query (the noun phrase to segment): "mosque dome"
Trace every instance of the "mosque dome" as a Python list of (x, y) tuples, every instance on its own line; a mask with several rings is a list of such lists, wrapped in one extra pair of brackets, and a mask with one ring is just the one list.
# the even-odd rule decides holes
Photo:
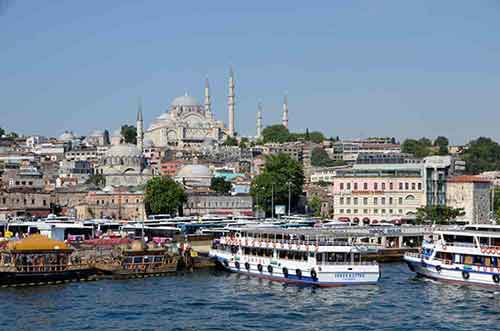
[(207, 166), (198, 164), (192, 164), (190, 165), (186, 165), (181, 168), (177, 174), (177, 177), (182, 178), (192, 178), (197, 177), (195, 178), (204, 177), (211, 177), (212, 175), (210, 170)]
[(65, 131), (59, 138), (59, 140), (64, 141), (70, 141), (76, 139), (75, 135), (70, 131)]
[(187, 95), (177, 97), (173, 100), (171, 104), (173, 107), (178, 106), (200, 106), (200, 103), (193, 97), (186, 94)]
[(136, 146), (137, 145), (129, 144), (118, 144), (120, 145), (115, 145), (110, 148), (106, 153), (107, 158), (108, 157), (139, 157), (141, 156), (141, 152), (139, 150)]

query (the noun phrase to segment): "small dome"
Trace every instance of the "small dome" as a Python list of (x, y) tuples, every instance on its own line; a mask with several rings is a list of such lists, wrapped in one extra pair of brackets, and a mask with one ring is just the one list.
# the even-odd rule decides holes
[(141, 154), (136, 145), (130, 144), (121, 144), (113, 146), (106, 152), (106, 157), (139, 157)]
[(64, 141), (70, 141), (76, 139), (75, 135), (70, 131), (65, 131), (59, 138), (59, 140)]
[(172, 101), (171, 105), (175, 107), (176, 106), (198, 106), (200, 105), (196, 98), (190, 96), (186, 94), (187, 95), (177, 97)]
[(189, 165), (186, 165), (179, 170), (177, 174), (177, 177), (182, 178), (203, 177), (212, 177), (211, 171), (210, 170), (207, 166), (198, 164), (193, 164)]

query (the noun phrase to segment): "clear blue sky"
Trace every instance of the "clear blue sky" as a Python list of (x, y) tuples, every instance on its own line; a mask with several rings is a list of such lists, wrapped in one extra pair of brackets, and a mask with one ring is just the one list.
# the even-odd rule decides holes
[(117, 129), (122, 123), (134, 123), (138, 97), (142, 97), (146, 125), (167, 108), (173, 98), (187, 91), (202, 102), (204, 78), (209, 77), (212, 89), (213, 108), (217, 118), (227, 122), (227, 77), (229, 65), (234, 67), (237, 87), (236, 128), (243, 135), (255, 134), (255, 117), (258, 100), (264, 104), (264, 123), (268, 125), (280, 121), (283, 92), (288, 91), (290, 107), (290, 126), (293, 131), (320, 130), (329, 135), (350, 138), (376, 136), (412, 137), (446, 135), (456, 144), (481, 135), (500, 139), (500, 2), (496, 0), (482, 1), (383, 1), (256, 1), (101, 1), (58, 1), (0, 0), (0, 126), (26, 134), (60, 135), (66, 128), (83, 135), (94, 129)]

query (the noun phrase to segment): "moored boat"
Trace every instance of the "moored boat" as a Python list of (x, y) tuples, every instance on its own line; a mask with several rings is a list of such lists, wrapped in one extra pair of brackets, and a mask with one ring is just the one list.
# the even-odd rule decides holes
[(145, 245), (143, 241), (137, 240), (128, 245), (118, 247), (116, 256), (101, 257), (94, 263), (94, 267), (100, 274), (112, 276), (114, 278), (126, 278), (141, 277), (153, 275), (163, 275), (176, 272), (179, 259), (178, 255), (174, 254), (166, 247), (157, 247)]
[(329, 233), (311, 229), (301, 229), (253, 228), (226, 235), (214, 241), (209, 254), (225, 269), (234, 272), (242, 273), (275, 281), (318, 286), (322, 287), (361, 284), (376, 284), (380, 277), (379, 266), (376, 262), (370, 262), (362, 261), (361, 256), (365, 250), (361, 247), (353, 245), (349, 241), (333, 239)]
[(51, 239), (45, 236), (38, 234), (34, 234), (24, 239), (8, 242), (4, 248), (0, 251), (0, 285), (39, 285), (74, 280), (85, 280), (95, 275), (95, 271), (87, 264), (82, 263), (78, 258), (72, 256), (73, 249), (63, 242)]
[(447, 282), (463, 284), (500, 287), (500, 226), (490, 225), (471, 225), (461, 229), (454, 229), (435, 231), (431, 238), (423, 241), (421, 253), (407, 253), (404, 258), (409, 268), (420, 276)]

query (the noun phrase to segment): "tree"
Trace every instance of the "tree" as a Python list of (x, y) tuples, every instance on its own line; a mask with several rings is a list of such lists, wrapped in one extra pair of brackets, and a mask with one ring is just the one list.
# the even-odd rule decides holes
[(137, 142), (137, 131), (135, 126), (129, 125), (126, 124), (121, 127), (121, 135), (123, 136), (125, 143), (136, 144)]
[(236, 138), (235, 137), (227, 136), (226, 139), (223, 144), (225, 146), (237, 146), (238, 144), (238, 142)]
[(324, 149), (320, 147), (315, 147), (311, 152), (311, 165), (313, 166), (320, 167), (324, 167), (333, 166), (335, 163), (335, 161), (330, 159), (329, 155), (328, 154)]
[(318, 217), (321, 216), (321, 199), (317, 196), (313, 196), (308, 202), (308, 206), (313, 212), (314, 216)]
[(262, 132), (263, 139), (264, 143), (283, 143), (289, 141), (290, 135), (290, 134), (287, 128), (282, 125), (273, 125), (265, 128)]
[(102, 174), (93, 174), (87, 179), (85, 183), (88, 184), (94, 185), (98, 187), (103, 187), (105, 184), (106, 183), (105, 178)]
[(289, 188), (291, 195), (291, 205), (293, 209), (303, 191), (304, 179), (303, 169), (301, 164), (286, 154), (278, 154), (266, 156), (266, 162), (262, 173), (252, 181), (250, 192), (254, 199), (255, 203), (269, 214), (271, 211), (271, 201), (272, 193), (274, 190), (274, 205), (288, 205)]
[(500, 145), (496, 142), (489, 138), (481, 137), (471, 141), (463, 155), (463, 159), (466, 163), (466, 169), (468, 173), (477, 174), (486, 171), (493, 171), (500, 170)]
[(310, 139), (310, 135), (309, 130), (310, 129), (306, 128), (305, 137), (303, 138), (307, 141), (311, 140)]
[(217, 193), (225, 195), (229, 194), (232, 188), (232, 184), (231, 183), (226, 181), (223, 177), (212, 177), (211, 182), (210, 189)]
[(449, 141), (446, 137), (442, 136), (439, 136), (434, 140), (434, 144), (432, 144), (436, 147), (438, 147), (438, 155), (448, 155), (448, 151)]
[(436, 205), (438, 206), (428, 206), (417, 208), (417, 212), (416, 219), (417, 217), (417, 222), (422, 223), (426, 221), (430, 221), (434, 224), (446, 224), (460, 216), (465, 215), (463, 208), (454, 208), (446, 206)]
[(239, 145), (240, 148), (248, 148), (248, 147), (250, 144), (249, 139), (246, 137), (242, 137), (244, 138), (241, 138)]
[(425, 138), (421, 138), (420, 140), (410, 139), (406, 139), (401, 146), (401, 150), (403, 153), (407, 153), (415, 155), (417, 157), (425, 157), (429, 155), (430, 155), (430, 151), (431, 143), (429, 139)]
[(182, 206), (187, 200), (187, 196), (182, 186), (177, 183), (172, 179), (168, 177), (154, 177), (147, 182), (144, 197), (144, 201), (147, 214), (168, 214), (173, 215), (182, 213)]
[(5, 134), (5, 130), (4, 129), (0, 127), (0, 137), (1, 137)]
[(108, 130), (106, 130), (108, 129), (104, 130), (104, 143), (107, 145), (111, 144), (110, 143), (110, 135)]

